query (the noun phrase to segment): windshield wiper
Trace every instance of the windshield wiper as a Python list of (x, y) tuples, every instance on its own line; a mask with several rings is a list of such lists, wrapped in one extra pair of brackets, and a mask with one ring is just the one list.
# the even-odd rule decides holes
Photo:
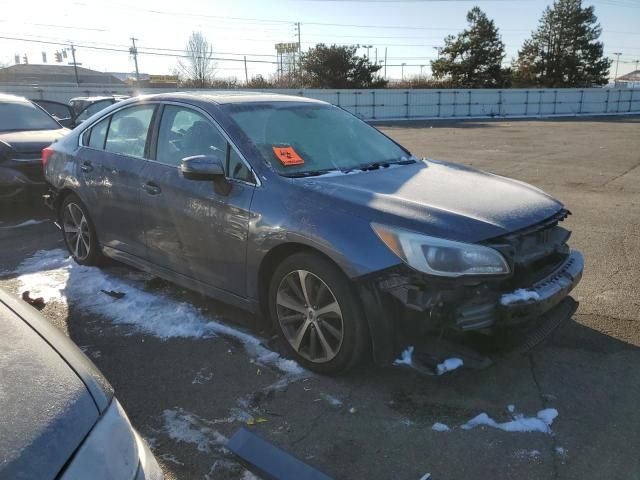
[(386, 168), (392, 165), (405, 165), (417, 162), (412, 158), (404, 158), (404, 159), (388, 161), (376, 162), (371, 163), (367, 164), (363, 164), (343, 170), (344, 173), (348, 173), (354, 170), (360, 170), (365, 171), (376, 170), (380, 168)]
[(323, 169), (321, 170), (314, 170), (298, 172), (294, 172), (286, 174), (283, 173), (282, 175), (288, 178), (298, 178), (315, 176), (319, 176), (337, 170), (335, 169)]

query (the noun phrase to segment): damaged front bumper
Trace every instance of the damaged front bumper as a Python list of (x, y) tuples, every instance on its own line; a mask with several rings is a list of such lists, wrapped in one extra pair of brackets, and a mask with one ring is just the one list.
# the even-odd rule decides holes
[(503, 280), (490, 279), (480, 280), (464, 279), (446, 281), (411, 272), (391, 271), (373, 281), (373, 286), (379, 293), (379, 299), (391, 298), (400, 311), (401, 323), (409, 329), (423, 333), (447, 329), (462, 331), (484, 330), (490, 333), (491, 329), (504, 327), (517, 326), (542, 315), (560, 303), (581, 280), (584, 264), (583, 255), (578, 251), (572, 250), (555, 267), (542, 278), (527, 285), (520, 285), (514, 289), (512, 284)]
[(581, 280), (584, 267), (584, 260), (581, 252), (573, 250), (564, 263), (548, 276), (532, 285), (526, 292), (531, 299), (509, 300), (513, 297), (508, 294), (501, 297), (498, 317), (503, 324), (518, 324), (540, 316), (560, 303), (573, 289)]

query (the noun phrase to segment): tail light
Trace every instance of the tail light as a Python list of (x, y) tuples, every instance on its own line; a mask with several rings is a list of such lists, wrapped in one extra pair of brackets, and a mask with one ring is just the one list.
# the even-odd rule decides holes
[(46, 168), (48, 162), (51, 156), (53, 155), (54, 151), (51, 147), (47, 147), (42, 150), (42, 163), (43, 169)]

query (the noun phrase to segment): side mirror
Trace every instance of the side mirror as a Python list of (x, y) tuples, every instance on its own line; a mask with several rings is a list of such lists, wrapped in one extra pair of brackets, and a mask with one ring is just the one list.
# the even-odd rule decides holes
[(188, 157), (182, 159), (180, 169), (184, 178), (192, 180), (214, 180), (224, 175), (224, 170), (223, 163), (220, 157), (212, 155), (198, 155), (194, 156)]

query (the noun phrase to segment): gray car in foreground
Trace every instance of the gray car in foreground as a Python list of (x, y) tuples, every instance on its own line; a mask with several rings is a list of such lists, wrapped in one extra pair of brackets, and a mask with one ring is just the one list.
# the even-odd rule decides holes
[(306, 98), (240, 92), (209, 94), (165, 94), (127, 99), (93, 116), (43, 153), (45, 176), (51, 187), (48, 203), (54, 208), (68, 249), (80, 264), (98, 264), (102, 256), (111, 257), (221, 300), (270, 317), (290, 354), (306, 367), (325, 374), (347, 369), (371, 351), (378, 364), (389, 363), (406, 344), (432, 338), (464, 338), (470, 331), (500, 338), (504, 332), (530, 332), (550, 315), (568, 317), (576, 309), (568, 294), (581, 278), (584, 260), (566, 244), (570, 233), (560, 225), (569, 213), (558, 200), (525, 183), (451, 163), (419, 159), (376, 129), (338, 107)]
[(163, 476), (158, 464), (144, 441), (132, 427), (123, 409), (115, 398), (111, 387), (92, 362), (67, 338), (28, 305), (21, 303), (0, 289), (0, 478), (15, 480), (51, 479), (64, 480), (90, 479), (95, 480), (161, 480)]

